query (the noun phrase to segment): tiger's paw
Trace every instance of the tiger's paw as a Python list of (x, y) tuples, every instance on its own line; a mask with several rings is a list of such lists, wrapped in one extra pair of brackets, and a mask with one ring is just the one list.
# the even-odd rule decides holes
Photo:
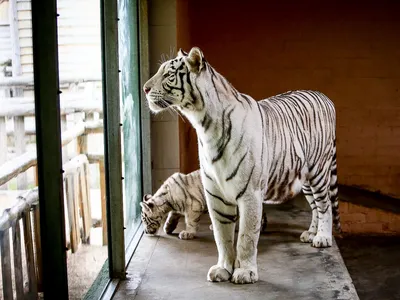
[(254, 283), (258, 281), (258, 273), (256, 269), (252, 268), (238, 268), (236, 269), (235, 269), (231, 279), (232, 282), (236, 284), (243, 284)]
[(220, 282), (229, 281), (229, 280), (231, 277), (231, 273), (229, 273), (226, 269), (221, 267), (217, 265), (213, 265), (209, 270), (207, 276), (207, 280), (209, 281), (216, 282)]
[(314, 238), (316, 234), (317, 233), (314, 233), (309, 231), (305, 231), (301, 234), (300, 238), (301, 242), (306, 243), (312, 243)]
[(189, 240), (194, 238), (194, 233), (192, 233), (184, 230), (179, 233), (179, 238), (183, 240)]
[(313, 247), (320, 248), (331, 247), (332, 245), (332, 236), (328, 235), (317, 234), (314, 238), (312, 244)]

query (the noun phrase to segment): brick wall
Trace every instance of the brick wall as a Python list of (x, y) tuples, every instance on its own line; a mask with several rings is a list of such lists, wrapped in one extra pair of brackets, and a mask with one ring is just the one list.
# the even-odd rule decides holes
[[(322, 91), (335, 102), (337, 110), (337, 137), (339, 182), (348, 185), (356, 185), (374, 191), (379, 190), (385, 194), (400, 197), (400, 35), (399, 1), (337, 1), (331, 4), (322, 4), (318, 1), (291, 1), (272, 4), (267, 1), (204, 1), (200, 2), (177, 0), (177, 46), (188, 50), (192, 46), (198, 46), (203, 50), (208, 61), (230, 81), (238, 90), (249, 94), (258, 99), (294, 89), (314, 89)], [(188, 123), (180, 123), (181, 170), (185, 172), (198, 168), (195, 133)]]
[(341, 202), (340, 205), (341, 221), (343, 232), (351, 234), (368, 234), (372, 233), (377, 234), (400, 234), (400, 215), (358, 205), (346, 202)]

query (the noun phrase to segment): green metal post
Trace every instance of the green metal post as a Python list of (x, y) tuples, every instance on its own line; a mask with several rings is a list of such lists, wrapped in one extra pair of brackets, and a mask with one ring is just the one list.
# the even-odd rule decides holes
[(68, 290), (66, 256), (62, 172), (59, 88), (58, 58), (57, 23), (57, 9), (56, 0), (43, 0), (39, 1), (32, 1), (32, 29), (33, 51), (36, 124), (37, 153), (40, 209), (40, 220), (43, 269), (43, 287), (45, 299), (68, 299)]
[(149, 109), (148, 109), (143, 89), (141, 88), (150, 76), (149, 54), (148, 31), (148, 5), (147, 0), (139, 0), (139, 41), (140, 49), (139, 47), (140, 70), (140, 84), (141, 112), (142, 144), (142, 160), (143, 194), (152, 194), (151, 155), (151, 118)]
[(122, 183), (122, 164), (121, 141), (120, 114), (119, 72), (118, 41), (118, 13), (117, 0), (101, 0), (102, 48), (103, 86), (104, 120), (105, 154), (105, 174), (106, 184), (107, 212), (109, 263), (109, 272), (112, 279), (116, 278), (125, 279), (125, 257), (124, 234), (123, 200)]

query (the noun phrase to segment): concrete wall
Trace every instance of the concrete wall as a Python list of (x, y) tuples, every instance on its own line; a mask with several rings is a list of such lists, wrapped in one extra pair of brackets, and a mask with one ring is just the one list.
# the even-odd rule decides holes
[[(153, 189), (155, 192), (165, 179), (175, 172), (179, 171), (179, 149), (178, 118), (176, 113), (167, 111), (156, 116), (152, 115), (151, 134), (152, 163)], [(176, 0), (149, 0), (148, 4), (149, 14), (149, 45), (150, 67), (150, 77), (159, 69), (161, 57), (165, 56), (176, 55)]]
[[(337, 110), (337, 135), (338, 179), (341, 184), (360, 186), (373, 191), (379, 190), (385, 194), (400, 198), (400, 41), (399, 37), (400, 27), (400, 3), (395, 1), (337, 1), (329, 4), (316, 1), (291, 1), (287, 2), (253, 1), (202, 1), (178, 0), (178, 45), (188, 50), (193, 46), (199, 46), (203, 51), (207, 60), (240, 91), (252, 95), (256, 100), (289, 90), (300, 89), (313, 89), (322, 91), (335, 102)], [(188, 124), (181, 123), (181, 167), (186, 173), (198, 167), (195, 134)]]

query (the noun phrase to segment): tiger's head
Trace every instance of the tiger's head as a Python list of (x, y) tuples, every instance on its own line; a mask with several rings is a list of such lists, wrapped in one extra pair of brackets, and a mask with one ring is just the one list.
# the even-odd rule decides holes
[(175, 107), (182, 111), (187, 110), (192, 111), (201, 110), (203, 104), (201, 101), (197, 101), (199, 94), (195, 83), (196, 79), (200, 74), (204, 68), (206, 62), (202, 52), (199, 48), (194, 46), (188, 54), (181, 50), (179, 50), (177, 57), (167, 61), (162, 64), (156, 74), (145, 83), (143, 88), (151, 110), (156, 113), (170, 107)]
[(155, 234), (161, 225), (164, 215), (157, 205), (152, 195), (144, 194), (143, 200), (140, 204), (142, 208), (141, 217), (142, 222), (144, 226), (144, 230), (146, 234)]

